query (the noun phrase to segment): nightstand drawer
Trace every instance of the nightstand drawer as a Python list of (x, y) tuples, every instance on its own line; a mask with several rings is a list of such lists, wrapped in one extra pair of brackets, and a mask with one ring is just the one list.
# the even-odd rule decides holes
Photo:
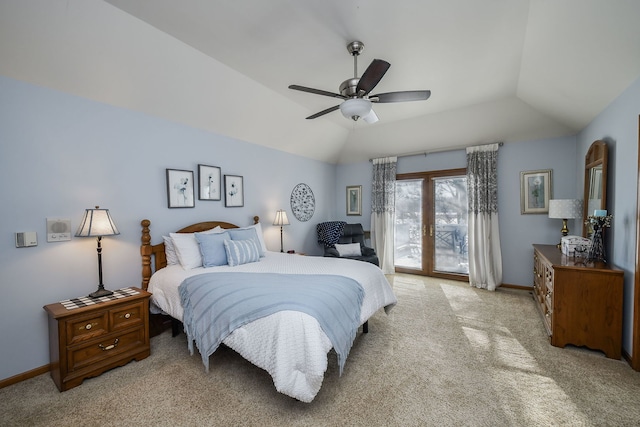
[(143, 323), (143, 315), (144, 311), (143, 302), (137, 303), (111, 310), (109, 313), (112, 327), (110, 331), (114, 331), (134, 326)]
[(100, 340), (96, 340), (80, 346), (69, 349), (67, 363), (68, 372), (71, 372), (94, 364), (102, 360), (108, 359), (132, 349), (135, 349), (143, 345), (145, 340), (145, 328), (139, 328), (130, 332), (123, 334), (112, 334)]
[(102, 311), (104, 312), (92, 313), (83, 316), (79, 316), (65, 322), (66, 328), (67, 344), (73, 344), (108, 333), (108, 311)]

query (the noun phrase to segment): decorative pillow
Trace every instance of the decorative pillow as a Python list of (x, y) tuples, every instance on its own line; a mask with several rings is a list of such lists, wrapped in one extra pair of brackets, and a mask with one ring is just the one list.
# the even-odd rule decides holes
[[(203, 266), (199, 244), (195, 237), (195, 233), (170, 233), (179, 262), (185, 270), (188, 270)], [(218, 226), (214, 228), (201, 233), (204, 234), (212, 234), (221, 233), (225, 231), (225, 230)]]
[(202, 257), (200, 251), (199, 245), (195, 237), (195, 233), (170, 233), (170, 236), (173, 241), (176, 252), (181, 265), (186, 270), (188, 270), (202, 266)]
[(221, 233), (195, 233), (195, 237), (199, 244), (200, 250), (202, 257), (202, 265), (205, 267), (212, 267), (228, 264), (226, 252), (224, 245), (224, 240), (228, 240), (230, 237), (226, 231)]
[(172, 239), (168, 236), (162, 236), (164, 242), (165, 248), (165, 253), (167, 265), (175, 265), (180, 264)]
[(228, 261), (228, 265), (232, 267), (235, 266), (253, 262), (258, 262), (260, 257), (258, 247), (254, 240), (224, 240), (224, 244)]
[(335, 244), (336, 249), (337, 249), (340, 256), (362, 256), (360, 243), (351, 243), (349, 244)]
[(265, 257), (265, 252), (262, 248), (258, 235), (257, 228), (253, 227), (231, 229), (227, 230), (232, 240), (251, 240), (255, 242), (260, 257)]

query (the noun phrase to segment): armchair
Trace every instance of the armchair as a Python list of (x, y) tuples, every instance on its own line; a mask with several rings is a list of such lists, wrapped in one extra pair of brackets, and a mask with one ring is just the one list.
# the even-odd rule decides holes
[(361, 223), (351, 224), (341, 221), (319, 223), (317, 227), (318, 242), (324, 246), (324, 257), (339, 257), (369, 262), (379, 266), (379, 260), (374, 249), (365, 245), (364, 232)]

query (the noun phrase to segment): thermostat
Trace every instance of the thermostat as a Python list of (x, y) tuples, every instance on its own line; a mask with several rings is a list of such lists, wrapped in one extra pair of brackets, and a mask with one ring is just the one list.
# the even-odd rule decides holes
[(17, 248), (37, 246), (37, 232), (16, 232), (15, 235), (15, 243)]

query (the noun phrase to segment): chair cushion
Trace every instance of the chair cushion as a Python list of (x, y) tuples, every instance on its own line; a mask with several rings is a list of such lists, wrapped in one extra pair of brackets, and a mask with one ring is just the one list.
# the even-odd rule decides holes
[(336, 244), (335, 247), (341, 257), (350, 256), (361, 256), (362, 254), (361, 247), (359, 243), (350, 243), (348, 244)]

